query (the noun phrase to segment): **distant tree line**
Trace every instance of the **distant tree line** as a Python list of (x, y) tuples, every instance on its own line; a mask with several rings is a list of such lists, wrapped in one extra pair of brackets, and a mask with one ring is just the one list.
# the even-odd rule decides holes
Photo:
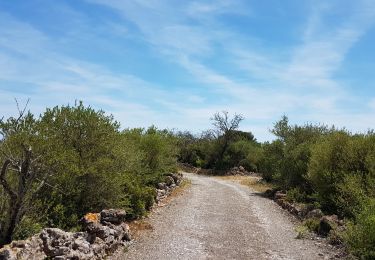
[(215, 114), (211, 119), (213, 125), (213, 129), (207, 130), (198, 135), (194, 135), (189, 132), (177, 132), (179, 151), (178, 160), (185, 163), (188, 163), (194, 166), (210, 169), (214, 169), (218, 172), (223, 172), (235, 166), (242, 166), (249, 171), (257, 171), (259, 166), (259, 161), (261, 154), (261, 144), (255, 138), (251, 132), (245, 132), (238, 130), (240, 122), (244, 119), (241, 115), (237, 114), (230, 118), (227, 111)]

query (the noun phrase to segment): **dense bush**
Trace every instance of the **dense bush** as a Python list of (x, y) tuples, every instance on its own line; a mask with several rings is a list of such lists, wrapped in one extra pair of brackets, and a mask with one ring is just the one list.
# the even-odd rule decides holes
[(229, 169), (236, 166), (242, 166), (249, 171), (258, 171), (259, 162), (263, 156), (261, 146), (256, 140), (251, 132), (238, 131), (239, 124), (243, 119), (241, 115), (235, 114), (231, 119), (226, 111), (221, 113), (217, 113), (211, 118), (214, 128), (207, 131), (202, 132), (200, 136), (195, 136), (188, 132), (180, 132), (176, 134), (179, 150), (178, 155), (179, 161), (198, 167), (217, 170), (217, 173), (224, 172)]
[(375, 141), (373, 134), (359, 135), (352, 135), (343, 131), (337, 131), (324, 137), (316, 144), (312, 148), (312, 155), (309, 167), (309, 177), (322, 205), (326, 211), (335, 212), (342, 216), (351, 218), (361, 210), (362, 202), (368, 197), (374, 197), (374, 182), (375, 178), (373, 166), (374, 163)]
[(361, 259), (375, 259), (375, 200), (373, 198), (367, 202), (365, 207), (356, 217), (354, 221), (348, 226), (348, 229), (345, 234), (344, 238), (350, 249), (352, 253), (361, 257)]
[(283, 151), (284, 147), (284, 143), (280, 140), (276, 140), (272, 142), (266, 142), (262, 144), (262, 149), (263, 155), (259, 162), (259, 170), (265, 180), (271, 182), (280, 179), (280, 175), (281, 164), (284, 158), (284, 153)]
[(288, 118), (284, 117), (275, 124), (272, 131), (278, 139), (270, 143), (266, 142), (262, 145), (263, 151), (263, 157), (260, 162), (260, 170), (265, 180), (274, 182), (283, 189), (287, 190), (287, 198), (293, 201), (310, 203), (320, 206), (327, 214), (335, 214), (352, 221), (346, 237), (346, 243), (356, 255), (366, 259), (373, 259), (375, 243), (372, 229), (375, 225), (375, 212), (374, 208), (375, 190), (375, 133), (371, 131), (365, 134), (352, 134), (345, 130), (340, 130), (322, 125), (316, 125), (306, 124), (302, 126), (289, 126)]
[[(144, 214), (151, 206), (155, 196), (154, 185), (163, 179), (163, 174), (176, 170), (176, 139), (172, 133), (152, 127), (148, 129), (128, 129), (120, 132), (120, 127), (113, 117), (79, 103), (73, 106), (65, 106), (48, 109), (36, 119), (31, 113), (20, 112), (19, 116), (0, 121), (0, 157), (2, 164), (0, 194), (0, 209), (1, 243), (7, 243), (14, 238), (23, 238), (39, 230), (42, 226), (59, 227), (65, 229), (76, 229), (78, 219), (87, 212), (97, 212), (104, 208), (118, 207), (127, 209), (129, 218), (135, 218)], [(16, 175), (15, 170), (19, 171)]]

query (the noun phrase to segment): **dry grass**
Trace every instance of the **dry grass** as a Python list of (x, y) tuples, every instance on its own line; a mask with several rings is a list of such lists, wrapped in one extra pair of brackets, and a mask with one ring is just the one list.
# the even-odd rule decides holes
[(183, 195), (184, 191), (191, 186), (191, 181), (187, 179), (184, 178), (180, 185), (175, 188), (171, 193), (172, 194), (168, 195), (162, 202), (164, 202), (160, 205), (158, 206), (163, 206), (166, 204), (167, 204), (176, 197)]
[(137, 238), (139, 237), (141, 232), (148, 231), (152, 231), (153, 229), (152, 225), (144, 219), (140, 219), (142, 220), (138, 220), (132, 221), (129, 223), (128, 224), (130, 228), (131, 232), (133, 238)]
[(262, 193), (269, 189), (271, 189), (273, 188), (272, 184), (267, 183), (263, 182), (261, 177), (251, 176), (244, 176), (237, 175), (233, 176), (224, 176), (216, 177), (225, 180), (230, 180), (228, 181), (236, 182), (242, 185), (249, 187), (254, 190)]

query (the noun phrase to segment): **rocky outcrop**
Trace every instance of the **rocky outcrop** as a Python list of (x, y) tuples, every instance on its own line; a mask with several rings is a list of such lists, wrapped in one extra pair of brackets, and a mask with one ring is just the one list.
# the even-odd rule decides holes
[(158, 182), (156, 193), (156, 202), (159, 202), (168, 196), (172, 191), (174, 189), (181, 184), (181, 183), (183, 179), (183, 175), (180, 173), (169, 173), (165, 175), (165, 182), (159, 183)]
[(83, 227), (83, 232), (66, 232), (57, 228), (45, 228), (38, 234), (24, 241), (15, 241), (0, 250), (0, 259), (14, 260), (17, 259), (92, 259), (103, 259), (107, 255), (115, 251), (120, 246), (124, 245), (131, 240), (130, 231), (128, 225), (124, 222), (126, 213), (124, 210), (108, 209), (110, 210), (104, 210), (99, 213), (90, 213), (85, 215), (80, 221)]
[(9, 259), (13, 260), (17, 259), (44, 259), (48, 256), (44, 253), (43, 248), (43, 242), (40, 238), (39, 235), (36, 235), (26, 240), (14, 241), (4, 247), (4, 248), (0, 249), (0, 259), (2, 260)]

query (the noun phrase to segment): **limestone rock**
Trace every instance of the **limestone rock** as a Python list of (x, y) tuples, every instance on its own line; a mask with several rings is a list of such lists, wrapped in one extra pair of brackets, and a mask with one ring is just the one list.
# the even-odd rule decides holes
[(104, 222), (108, 222), (114, 224), (120, 224), (125, 221), (126, 213), (124, 210), (116, 209), (105, 209), (107, 210), (102, 210), (100, 213), (100, 220), (103, 224), (103, 220)]
[(174, 179), (170, 176), (165, 176), (165, 182), (167, 186), (171, 186), (172, 184), (176, 184), (175, 183)]
[(319, 209), (314, 209), (310, 211), (306, 214), (306, 218), (321, 218), (323, 216), (323, 212)]
[(157, 188), (161, 190), (166, 190), (167, 188), (167, 184), (163, 182), (162, 183), (158, 183)]
[(124, 210), (109, 209), (98, 213), (90, 213), (85, 215), (80, 221), (85, 231), (83, 232), (66, 232), (57, 228), (45, 228), (38, 234), (25, 241), (15, 241), (0, 250), (0, 259), (8, 260), (23, 259), (77, 259), (103, 259), (107, 254), (112, 252), (125, 243), (131, 240), (129, 226), (124, 222), (126, 214)]
[(180, 184), (183, 178), (183, 175), (180, 173), (169, 173), (165, 175), (168, 176), (169, 176), (173, 178), (175, 184), (178, 185)]
[(327, 236), (332, 229), (336, 229), (340, 222), (339, 223), (338, 216), (336, 215), (332, 215), (328, 216), (323, 216), (320, 220), (318, 232), (320, 235)]

